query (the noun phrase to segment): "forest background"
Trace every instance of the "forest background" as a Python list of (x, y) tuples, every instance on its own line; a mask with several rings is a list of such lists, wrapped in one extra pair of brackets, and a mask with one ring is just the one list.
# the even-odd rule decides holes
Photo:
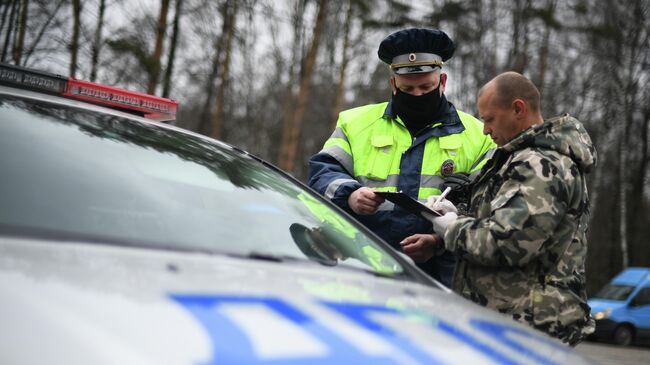
[(497, 74), (510, 69), (527, 75), (541, 90), (544, 117), (570, 113), (584, 123), (597, 147), (599, 164), (589, 177), (592, 214), (587, 265), (588, 289), (591, 295), (623, 268), (630, 266), (650, 266), (650, 144), (650, 0), (433, 0), (427, 1), (363, 0), (0, 0), (0, 33), (1, 61), (167, 97), (180, 101), (179, 126), (229, 142), (274, 163), (304, 181), (309, 157), (319, 150), (333, 129), (339, 110), (389, 100), (389, 69), (375, 56), (379, 41), (392, 32), (407, 27), (431, 27), (445, 30), (458, 45), (455, 55), (444, 68), (449, 75), (447, 98), (460, 109), (476, 115), (476, 94), (480, 86)]

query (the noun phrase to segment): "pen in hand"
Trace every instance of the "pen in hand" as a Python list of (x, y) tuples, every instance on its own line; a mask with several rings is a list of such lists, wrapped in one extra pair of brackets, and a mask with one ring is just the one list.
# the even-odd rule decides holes
[(433, 210), (435, 210), (436, 205), (443, 200), (444, 200), (447, 195), (451, 190), (451, 187), (447, 187), (435, 201), (431, 207), (429, 207)]

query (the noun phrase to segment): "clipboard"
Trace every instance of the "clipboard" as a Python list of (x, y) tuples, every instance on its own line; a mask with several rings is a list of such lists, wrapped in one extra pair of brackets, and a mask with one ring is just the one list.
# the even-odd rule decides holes
[(423, 204), (402, 192), (381, 192), (375, 191), (374, 193), (410, 212), (417, 215), (421, 215), (421, 213), (427, 213), (434, 216), (443, 216), (440, 212), (432, 210)]

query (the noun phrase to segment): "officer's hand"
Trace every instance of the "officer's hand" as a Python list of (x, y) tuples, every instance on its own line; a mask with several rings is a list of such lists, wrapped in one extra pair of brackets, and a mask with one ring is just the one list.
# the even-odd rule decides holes
[(442, 199), (441, 201), (438, 201), (440, 195), (431, 195), (427, 200), (425, 204), (427, 207), (435, 211), (439, 212), (443, 215), (449, 212), (458, 213), (456, 206), (450, 201), (446, 199)]
[(402, 251), (417, 263), (424, 263), (434, 256), (438, 256), (444, 252), (444, 242), (440, 236), (433, 234), (416, 234), (405, 238), (400, 243)]
[(353, 192), (348, 199), (348, 204), (352, 210), (356, 213), (360, 215), (367, 215), (374, 214), (377, 210), (380, 204), (384, 202), (384, 198), (381, 197), (375, 194), (373, 190), (367, 187), (361, 187)]

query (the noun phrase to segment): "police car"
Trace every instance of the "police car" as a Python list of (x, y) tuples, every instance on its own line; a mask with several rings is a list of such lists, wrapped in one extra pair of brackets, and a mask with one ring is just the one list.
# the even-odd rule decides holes
[(22, 68), (0, 64), (0, 364), (530, 364), (583, 364), (589, 362), (562, 344), (501, 315), (468, 302), (432, 280), (362, 226), (289, 175), (235, 147), (159, 122), (174, 117), (177, 105), (174, 101)]

